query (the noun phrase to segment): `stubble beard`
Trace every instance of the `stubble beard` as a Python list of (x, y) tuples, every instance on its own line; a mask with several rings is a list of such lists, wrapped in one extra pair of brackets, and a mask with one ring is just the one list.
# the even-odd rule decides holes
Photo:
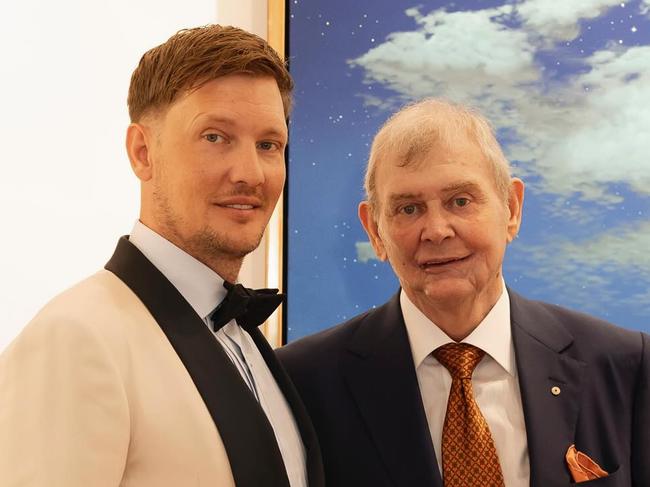
[(254, 240), (249, 242), (236, 241), (226, 234), (220, 234), (207, 227), (205, 227), (187, 238), (185, 242), (192, 255), (199, 255), (208, 256), (212, 259), (242, 260), (248, 254), (255, 250), (261, 242), (262, 234), (256, 236)]
[(167, 198), (159, 191), (154, 191), (154, 197), (157, 202), (158, 214), (158, 221), (162, 223), (166, 238), (186, 252), (210, 267), (219, 262), (230, 262), (240, 265), (244, 257), (256, 249), (259, 245), (263, 236), (263, 230), (251, 241), (236, 240), (226, 233), (218, 233), (206, 225), (196, 232), (188, 236), (183, 234), (179, 229), (184, 226), (183, 218), (174, 212)]

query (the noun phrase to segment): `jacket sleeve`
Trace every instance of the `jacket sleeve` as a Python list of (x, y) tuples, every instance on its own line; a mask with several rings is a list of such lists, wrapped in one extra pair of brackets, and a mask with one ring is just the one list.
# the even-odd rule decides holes
[(55, 315), (43, 313), (33, 320), (0, 357), (0, 484), (4, 487), (119, 487), (125, 465), (130, 435), (129, 428), (129, 408), (120, 372), (110, 351), (96, 328), (62, 313)]
[(632, 453), (631, 457), (632, 473), (632, 481), (634, 487), (641, 487), (650, 486), (650, 336), (641, 332), (642, 350), (639, 372), (637, 379), (636, 386), (633, 421), (632, 426)]

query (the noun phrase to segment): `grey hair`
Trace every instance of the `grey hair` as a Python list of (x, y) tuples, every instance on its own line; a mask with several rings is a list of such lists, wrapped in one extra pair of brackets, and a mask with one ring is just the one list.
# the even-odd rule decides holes
[(511, 176), (509, 163), (504, 155), (488, 120), (475, 109), (440, 99), (428, 98), (403, 107), (386, 121), (375, 136), (371, 148), (365, 176), (364, 187), (370, 207), (375, 215), (378, 208), (375, 183), (378, 164), (390, 159), (398, 161), (398, 165), (404, 167), (420, 160), (438, 143), (451, 147), (459, 135), (473, 138), (485, 156), (492, 169), (497, 190), (507, 202)]

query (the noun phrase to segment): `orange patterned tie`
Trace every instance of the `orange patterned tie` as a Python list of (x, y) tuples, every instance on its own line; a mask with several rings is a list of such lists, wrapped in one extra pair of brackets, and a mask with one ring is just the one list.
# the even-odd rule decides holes
[(485, 352), (474, 346), (462, 343), (451, 343), (434, 350), (433, 355), (451, 373), (452, 381), (442, 436), (442, 456), (444, 487), (504, 487), (504, 482), (498, 458), (488, 425), (473, 397), (471, 378), (476, 366), (484, 356)]

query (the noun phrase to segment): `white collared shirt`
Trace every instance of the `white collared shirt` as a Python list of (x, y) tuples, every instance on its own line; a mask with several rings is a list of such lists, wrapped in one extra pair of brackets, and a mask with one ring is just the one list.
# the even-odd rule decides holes
[[(305, 451), (298, 428), (288, 403), (250, 335), (232, 320), (218, 331), (214, 335), (238, 369), (244, 381), (256, 396), (272, 427), (283, 459), (291, 487), (307, 487)], [(215, 308), (225, 297), (226, 291), (223, 285), (224, 280), (211, 269), (138, 221), (134, 225), (129, 239), (166, 278), (170, 281), (208, 326), (212, 330), (209, 316)]]
[[(528, 487), (530, 472), (526, 432), (517, 372), (515, 352), (511, 334), (509, 294), (504, 291), (498, 301), (474, 331), (461, 342), (476, 346), (487, 353), (477, 366), (472, 377), (472, 386), (475, 399), (489, 426), (501, 466), (506, 487)], [(408, 335), (420, 390), (439, 469), (442, 474), (442, 456), (441, 445), (443, 428), (452, 379), (448, 370), (435, 359), (431, 353), (441, 346), (454, 341), (420, 311), (402, 290), (399, 298)]]

